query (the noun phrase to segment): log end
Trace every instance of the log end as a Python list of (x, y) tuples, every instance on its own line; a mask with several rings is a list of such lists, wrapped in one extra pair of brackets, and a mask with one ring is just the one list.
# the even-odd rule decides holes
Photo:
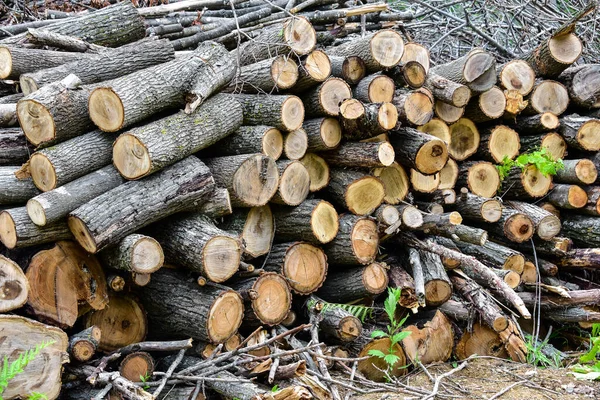
[(584, 123), (581, 127), (577, 133), (576, 139), (579, 144), (583, 148), (588, 151), (600, 151), (600, 120), (596, 119), (592, 119)]
[[(402, 224), (407, 227), (416, 229), (422, 226), (424, 222), (423, 217), (423, 213), (414, 206), (408, 206), (404, 207), (401, 213)], [(442, 211), (443, 213), (443, 208)]]
[(535, 82), (535, 73), (531, 66), (525, 60), (512, 60), (503, 66), (499, 76), (500, 83), (506, 90), (516, 90), (520, 94), (524, 96), (528, 95), (533, 89)]
[(387, 102), (382, 104), (379, 108), (378, 113), (378, 122), (380, 127), (385, 130), (390, 130), (394, 128), (397, 124), (398, 120), (398, 111), (396, 107), (391, 103)]
[(363, 264), (368, 264), (374, 261), (378, 251), (379, 243), (379, 237), (376, 223), (372, 219), (363, 218), (356, 222), (351, 232), (351, 236), (352, 250), (357, 260)]
[(279, 172), (275, 161), (270, 157), (260, 154), (256, 154), (246, 159), (240, 166), (234, 174), (232, 183), (233, 191), (236, 197), (247, 205), (252, 207), (265, 205), (273, 196), (277, 191), (279, 184)]
[(561, 227), (561, 223), (560, 218), (553, 214), (551, 214), (544, 217), (539, 222), (537, 227), (536, 232), (539, 237), (544, 240), (549, 240), (556, 236), (560, 233)]
[(125, 115), (125, 110), (122, 102), (118, 94), (114, 92), (111, 88), (106, 87), (93, 90), (88, 99), (88, 106), (90, 118), (99, 129), (106, 132), (115, 132), (123, 127)]
[(568, 204), (572, 207), (576, 209), (583, 208), (587, 204), (588, 198), (587, 194), (584, 189), (577, 185), (570, 185), (568, 192)]
[(276, 273), (265, 273), (259, 277), (253, 286), (253, 290), (257, 293), (257, 297), (252, 299), (252, 309), (261, 322), (270, 326), (276, 325), (282, 322), (286, 317), (291, 307), (292, 297), (289, 287), (285, 279), (280, 275)]
[(284, 25), (283, 32), (282, 32), (284, 41), (288, 44), (292, 51), (298, 55), (305, 55), (310, 53), (315, 48), (317, 40), (316, 33), (312, 25), (309, 20), (303, 17), (289, 18)]
[(6, 79), (10, 77), (12, 72), (12, 56), (9, 48), (3, 45), (0, 49), (0, 79)]
[(470, 167), (468, 170), (467, 179), (469, 190), (476, 195), (487, 198), (491, 198), (495, 196), (500, 186), (500, 177), (497, 169), (492, 163), (486, 162), (478, 162)]
[(320, 50), (315, 50), (307, 55), (303, 65), (305, 70), (306, 74), (311, 77), (313, 81), (318, 82), (322, 82), (326, 80), (331, 74), (331, 63), (329, 58), (327, 54)]
[(39, 226), (46, 226), (47, 220), (45, 210), (39, 200), (33, 198), (27, 201), (26, 208), (29, 216), (33, 223)]
[(330, 243), (336, 236), (339, 229), (339, 217), (337, 212), (333, 206), (327, 201), (321, 200), (317, 206), (313, 210), (311, 217), (311, 227), (314, 235), (320, 243)]
[(335, 149), (340, 144), (342, 136), (342, 130), (340, 124), (337, 119), (333, 118), (324, 118), (321, 124), (320, 129), (320, 135), (325, 146), (329, 149)]
[(365, 108), (363, 104), (359, 100), (352, 98), (343, 101), (340, 106), (339, 114), (346, 120), (355, 120), (361, 117), (365, 114)]
[(504, 113), (506, 107), (507, 101), (503, 91), (497, 87), (492, 87), (492, 88), (483, 93), (479, 97), (479, 106), (481, 110), (487, 117), (491, 119), (495, 119), (501, 117)]
[(535, 165), (529, 165), (521, 175), (521, 179), (522, 185), (526, 192), (532, 197), (536, 198), (541, 197), (546, 195), (552, 186), (552, 181), (551, 176), (545, 176), (539, 171)]
[(458, 121), (463, 115), (465, 111), (464, 107), (456, 107), (452, 105), (439, 100), (435, 100), (434, 110), (435, 114), (447, 124), (452, 124)]
[(69, 350), (72, 357), (79, 361), (84, 362), (89, 360), (95, 355), (96, 347), (91, 342), (82, 340), (75, 343), (71, 346)]
[(452, 98), (452, 105), (455, 107), (462, 107), (466, 106), (469, 101), (471, 97), (471, 90), (466, 86), (462, 85), (453, 91)]
[(22, 74), (24, 75), (21, 75), (19, 81), (23, 94), (26, 96), (38, 90), (40, 88), (39, 87), (36, 81), (31, 77), (26, 74)]
[(362, 324), (359, 319), (353, 316), (347, 316), (342, 318), (338, 326), (338, 331), (339, 339), (345, 342), (350, 342), (354, 341), (358, 337), (359, 337), (362, 331)]
[(566, 66), (573, 64), (578, 59), (582, 52), (583, 48), (581, 40), (573, 33), (569, 33), (567, 34), (559, 35), (551, 38), (548, 42), (548, 47), (550, 51), (550, 54), (555, 61)]
[(363, 79), (366, 74), (366, 67), (365, 63), (361, 57), (355, 56), (350, 56), (345, 58), (342, 64), (342, 75), (344, 79), (350, 84), (356, 84)]
[(304, 295), (312, 293), (318, 289), (324, 282), (327, 272), (327, 258), (324, 252), (319, 248), (307, 243), (296, 243), (289, 248), (285, 256), (283, 268), (283, 274), (288, 280), (289, 285), (293, 291), (299, 294)]
[(242, 248), (241, 243), (237, 239), (227, 236), (223, 236), (219, 235), (212, 238), (206, 243), (202, 253), (204, 270), (207, 278), (214, 282), (224, 282), (232, 276), (238, 271), (242, 253)]
[(395, 89), (395, 84), (393, 80), (389, 77), (385, 75), (379, 75), (370, 82), (368, 89), (368, 98), (371, 103), (376, 103), (391, 102), (393, 98)]
[(433, 174), (438, 172), (446, 165), (448, 158), (448, 148), (443, 140), (437, 139), (427, 141), (424, 145), (420, 147), (416, 155), (415, 161), (415, 165), (420, 172), (427, 175)]
[(388, 282), (388, 276), (386, 271), (380, 263), (374, 262), (369, 265), (363, 270), (363, 274), (362, 278), (364, 286), (369, 293), (376, 295), (381, 293), (387, 288)]
[[(70, 230), (77, 241), (85, 250), (92, 254), (96, 253), (98, 249), (96, 241), (84, 222), (79, 218), (75, 216), (71, 215), (68, 218), (68, 225)], [(0, 217), (2, 216), (0, 213)]]
[(552, 130), (557, 129), (560, 125), (560, 121), (557, 115), (554, 114), (550, 112), (546, 112), (542, 114), (540, 118), (540, 122), (543, 127), (548, 130)]
[(484, 202), (481, 207), (481, 214), (485, 221), (492, 223), (499, 221), (502, 215), (502, 206), (501, 202), (495, 199), (491, 199)]
[(281, 175), (280, 179), (280, 183), (278, 191), (278, 197), (286, 204), (290, 206), (296, 206), (302, 203), (308, 195), (310, 186), (310, 176), (308, 171), (300, 161), (292, 161), (285, 169)]
[[(412, 61), (407, 61), (402, 69), (403, 78), (407, 85), (412, 88), (419, 88), (423, 86), (426, 80), (427, 72), (426, 68), (421, 62), (414, 60), (410, 60)], [(409, 42), (404, 49), (406, 49), (410, 44)], [(429, 59), (426, 60), (429, 62)]]
[(119, 368), (119, 372), (121, 376), (133, 382), (141, 382), (143, 377), (147, 376), (151, 376), (154, 370), (154, 361), (148, 352), (135, 352), (127, 355), (121, 362)]
[(525, 257), (521, 254), (512, 254), (506, 258), (505, 262), (502, 269), (513, 271), (517, 273), (517, 274), (521, 274), (523, 271), (525, 263)]
[(515, 213), (507, 219), (504, 225), (504, 233), (507, 238), (512, 241), (516, 242), (521, 243), (530, 239), (533, 235), (535, 230), (534, 225), (532, 221), (529, 217), (524, 214), (520, 213)]
[(264, 134), (262, 138), (262, 153), (276, 160), (280, 158), (283, 152), (284, 142), (283, 136), (279, 130), (275, 128), (269, 128)]
[(298, 66), (296, 62), (287, 56), (279, 56), (272, 62), (270, 72), (272, 80), (277, 88), (284, 90), (293, 87), (297, 82), (299, 75)]
[(505, 157), (506, 157), (512, 160), (519, 154), (520, 146), (520, 138), (518, 133), (512, 129), (503, 125), (501, 125), (494, 128), (489, 138), (488, 147), (490, 154), (496, 163), (502, 163)]
[(312, 153), (308, 153), (299, 161), (304, 165), (308, 172), (310, 177), (310, 191), (313, 192), (318, 191), (324, 188), (328, 185), (330, 178), (330, 172), (329, 167), (325, 160), (321, 157), (317, 155)]
[(244, 242), (244, 252), (254, 258), (266, 254), (270, 251), (275, 231), (273, 216), (269, 205), (251, 208), (247, 215), (242, 234), (242, 238)]
[(55, 125), (53, 116), (45, 106), (34, 100), (23, 99), (17, 102), (17, 117), (19, 121), (19, 124), (28, 140), (35, 146), (45, 142), (53, 140), (55, 137)]
[(19, 265), (8, 258), (0, 255), (0, 312), (4, 313), (19, 308), (25, 304), (27, 300), (29, 291), (29, 282)]
[(384, 201), (389, 204), (397, 204), (403, 200), (408, 193), (410, 185), (408, 177), (403, 167), (396, 162), (387, 167), (377, 168), (373, 171), (373, 175), (379, 178), (383, 182), (385, 193)]
[(346, 192), (344, 196), (346, 205), (349, 210), (356, 215), (369, 215), (382, 203), (385, 195), (384, 187), (381, 180), (372, 176), (366, 176), (356, 180), (348, 185)]
[(451, 140), (450, 130), (447, 124), (442, 120), (438, 118), (434, 118), (425, 124), (418, 127), (417, 130), (421, 132), (426, 133), (433, 136), (438, 138), (443, 141), (448, 145)]
[(451, 138), (448, 150), (449, 154), (457, 161), (462, 161), (474, 154), (479, 147), (480, 139), (479, 131), (473, 122), (466, 118), (462, 118), (450, 126), (450, 130)]
[(17, 228), (15, 223), (10, 213), (4, 211), (0, 213), (0, 240), (8, 249), (12, 249), (16, 247), (18, 239), (17, 234)]
[(432, 99), (425, 93), (421, 91), (413, 91), (408, 94), (405, 101), (404, 100), (403, 109), (400, 115), (404, 115), (408, 122), (416, 126), (422, 125), (430, 121), (434, 114), (434, 107)]
[(133, 272), (132, 275), (132, 281), (134, 285), (141, 287), (145, 286), (149, 284), (151, 280), (152, 274), (137, 273)]
[(438, 189), (440, 184), (440, 174), (438, 173), (430, 175), (426, 175), (414, 169), (410, 169), (410, 181), (413, 189), (418, 192), (425, 193), (431, 193)]
[(322, 84), (319, 93), (319, 101), (322, 108), (325, 113), (330, 116), (338, 116), (340, 112), (340, 105), (343, 101), (352, 97), (352, 92), (349, 85), (343, 80), (339, 78), (331, 77)]
[(540, 147), (547, 149), (549, 156), (554, 160), (563, 159), (566, 153), (567, 147), (566, 141), (564, 139), (561, 135), (555, 132), (552, 132), (545, 135), (542, 140)]
[(144, 144), (138, 138), (131, 134), (126, 133), (119, 136), (115, 141), (113, 148), (113, 163), (115, 167), (124, 178), (132, 180), (141, 178), (149, 173), (151, 169), (152, 163), (148, 150)]
[(529, 105), (538, 113), (543, 113), (548, 112), (559, 115), (566, 111), (569, 103), (569, 95), (566, 87), (562, 84), (555, 81), (547, 80), (542, 82), (534, 88), (534, 90), (529, 99)]
[(431, 280), (425, 283), (425, 295), (426, 301), (428, 306), (437, 306), (442, 304), (446, 302), (452, 295), (452, 287), (450, 283), (444, 280)]
[(161, 245), (154, 239), (150, 237), (144, 236), (137, 241), (133, 246), (131, 253), (131, 264), (133, 271), (134, 271), (140, 274), (149, 274), (156, 271), (164, 265), (164, 254)]
[(390, 68), (400, 63), (404, 50), (404, 42), (399, 32), (392, 30), (384, 30), (375, 34), (370, 41), (370, 54), (379, 65), (384, 68)]
[(243, 301), (239, 294), (231, 290), (227, 290), (218, 297), (211, 306), (207, 317), (208, 325), (206, 328), (208, 336), (211, 342), (216, 343), (222, 343), (226, 341), (235, 334), (241, 325), (244, 312)]
[(513, 271), (509, 271), (504, 277), (503, 279), (506, 284), (512, 289), (514, 289), (520, 285), (522, 279), (520, 275), (517, 273)]
[(290, 160), (298, 160), (303, 157), (306, 153), (308, 146), (308, 137), (306, 132), (303, 128), (298, 128), (288, 133), (285, 138), (283, 146), (283, 151), (286, 157)]
[(378, 159), (380, 163), (386, 167), (391, 165), (395, 160), (395, 152), (393, 146), (388, 142), (381, 142), (378, 149)]
[(588, 159), (581, 159), (577, 164), (575, 168), (575, 173), (577, 177), (581, 182), (589, 185), (593, 184), (596, 180), (598, 176), (597, 170), (594, 163)]
[(49, 158), (44, 154), (37, 152), (32, 155), (29, 162), (29, 169), (33, 182), (41, 191), (46, 192), (56, 188), (57, 184), (57, 177), (55, 168)]

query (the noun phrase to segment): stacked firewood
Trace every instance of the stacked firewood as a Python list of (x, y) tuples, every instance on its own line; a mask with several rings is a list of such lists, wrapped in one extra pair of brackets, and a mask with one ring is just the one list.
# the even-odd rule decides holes
[[(404, 376), (409, 365), (466, 358), (475, 353), (526, 361), (525, 333), (533, 313), (547, 323), (588, 325), (599, 320), (600, 285), (593, 272), (600, 264), (600, 186), (595, 186), (600, 160), (600, 65), (574, 65), (583, 49), (571, 23), (545, 40), (529, 55), (498, 66), (494, 55), (477, 47), (450, 63), (431, 66), (428, 50), (386, 25), (403, 17), (380, 4), (323, 10), (324, 1), (308, 1), (284, 12), (287, 3), (189, 1), (138, 9), (126, 1), (92, 12), (63, 18), (1, 40), (0, 157), (0, 328), (6, 332), (3, 346), (12, 357), (40, 343), (52, 341), (3, 394), (6, 399), (41, 392), (53, 400), (62, 391), (63, 398), (198, 399), (213, 390), (228, 399), (339, 399), (340, 380), (330, 378), (330, 368), (352, 376), (345, 389)], [(398, 344), (370, 333), (391, 323), (382, 308), (389, 289), (400, 289), (398, 319), (410, 314), (405, 330), (412, 332)], [(511, 170), (503, 180), (496, 166), (541, 148), (550, 162), (564, 159), (564, 167), (553, 176), (532, 163)], [(371, 350), (395, 353), (399, 361), (390, 367)], [(190, 7), (206, 8), (199, 26), (196, 15), (172, 14)], [(341, 18), (348, 22), (343, 30), (315, 30)]]

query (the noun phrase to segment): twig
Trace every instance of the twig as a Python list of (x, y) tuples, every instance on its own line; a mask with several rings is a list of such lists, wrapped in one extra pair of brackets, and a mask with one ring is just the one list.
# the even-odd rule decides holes
[(153, 341), (141, 342), (129, 345), (111, 352), (109, 355), (119, 353), (122, 355), (126, 355), (130, 353), (141, 351), (152, 352), (161, 352), (178, 351), (183, 349), (187, 349), (192, 347), (192, 338), (186, 340), (172, 341)]
[[(318, 332), (318, 316), (313, 312), (311, 312), (310, 321), (312, 325), (310, 330), (311, 336), (311, 340), (315, 343), (319, 343)], [(324, 361), (321, 357), (317, 359), (317, 364), (322, 375), (327, 379), (331, 379), (331, 377)], [(334, 400), (341, 400), (341, 397), (334, 383), (329, 382), (329, 386), (333, 399)], [(318, 355), (323, 355), (323, 351), (318, 347), (316, 351)]]
[(468, 362), (468, 359), (464, 361), (461, 364), (449, 371), (438, 376), (435, 380), (433, 388), (431, 394), (424, 398), (424, 400), (427, 400), (435, 398), (438, 395), (439, 387), (441, 383), (442, 379), (443, 379), (463, 369), (467, 366)]
[[(356, 373), (358, 362), (354, 360), (353, 364), (349, 380), (351, 382), (353, 381)], [(344, 400), (349, 400), (351, 396), (351, 392), (347, 392), (345, 396)]]
[(112, 390), (113, 386), (113, 385), (109, 383), (92, 398), (92, 400), (103, 400), (108, 393)]
[(181, 362), (185, 354), (186, 349), (181, 349), (183, 350), (180, 350), (178, 355), (166, 372), (165, 376), (162, 379), (157, 389), (153, 392), (153, 396), (157, 397), (161, 393), (165, 386), (167, 381), (171, 376), (175, 370), (175, 369)]
[(493, 400), (498, 398), (513, 388), (517, 386), (528, 382), (527, 380), (523, 380), (514, 383), (505, 388), (498, 392), (494, 395), (487, 400)]
[(98, 375), (103, 372), (106, 367), (109, 363), (118, 359), (121, 357), (121, 353), (112, 353), (102, 358), (97, 366), (88, 377), (87, 380), (90, 384), (94, 385), (96, 384)]

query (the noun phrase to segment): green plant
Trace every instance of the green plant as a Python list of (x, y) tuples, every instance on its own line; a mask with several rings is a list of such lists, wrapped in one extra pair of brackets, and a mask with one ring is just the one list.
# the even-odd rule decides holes
[[(547, 347), (552, 347), (548, 343), (548, 338), (541, 342), (534, 342), (534, 339), (532, 335), (526, 334), (525, 337), (526, 339), (525, 344), (527, 348), (527, 363), (537, 367), (548, 368), (548, 367), (555, 368), (560, 368), (561, 362), (559, 353), (551, 351), (552, 350), (545, 351)], [(546, 354), (554, 354), (554, 356), (549, 356)]]
[(279, 389), (278, 385), (274, 385), (271, 390), (272, 393), (273, 391), (273, 393), (278, 391)]
[(554, 161), (546, 148), (541, 148), (530, 152), (521, 154), (513, 161), (506, 156), (501, 164), (496, 166), (502, 182), (509, 174), (512, 168), (519, 167), (522, 171), (529, 165), (533, 165), (545, 176), (552, 175), (556, 175), (557, 171), (564, 169), (564, 162), (560, 159)]
[(592, 331), (590, 337), (590, 350), (579, 358), (580, 363), (594, 364), (588, 365), (577, 364), (571, 367), (573, 371), (572, 373), (577, 379), (596, 380), (600, 380), (600, 360), (596, 359), (600, 350), (600, 323), (595, 323), (592, 327)]
[[(2, 368), (0, 371), (0, 400), (3, 400), (2, 394), (6, 389), (10, 381), (20, 374), (24, 372), (24, 368), (32, 361), (36, 358), (40, 351), (49, 346), (55, 343), (55, 341), (48, 341), (37, 345), (32, 349), (27, 350), (19, 355), (17, 359), (9, 363), (8, 356), (4, 356)], [(35, 392), (30, 394), (28, 399), (33, 400), (46, 399), (45, 395)]]
[(327, 309), (338, 308), (342, 309), (348, 312), (357, 318), (358, 318), (364, 323), (366, 318), (373, 318), (373, 308), (368, 306), (345, 304), (333, 303), (323, 302), (323, 306), (320, 312), (325, 312)]
[[(140, 380), (140, 382), (145, 383), (147, 383), (151, 377), (151, 376), (148, 372), (144, 375), (141, 375), (139, 376)], [(144, 385), (143, 388), (145, 390), (149, 389), (151, 387), (148, 385)]]
[(384, 302), (384, 309), (390, 321), (386, 331), (380, 330), (376, 330), (371, 333), (371, 338), (389, 338), (390, 342), (390, 346), (387, 350), (387, 354), (382, 351), (374, 349), (368, 352), (369, 355), (383, 359), (386, 364), (391, 368), (401, 359), (395, 354), (395, 346), (405, 338), (410, 335), (410, 332), (402, 332), (401, 330), (408, 316), (408, 315), (399, 321), (396, 319), (396, 308), (401, 295), (401, 290), (394, 288), (388, 288), (388, 296)]

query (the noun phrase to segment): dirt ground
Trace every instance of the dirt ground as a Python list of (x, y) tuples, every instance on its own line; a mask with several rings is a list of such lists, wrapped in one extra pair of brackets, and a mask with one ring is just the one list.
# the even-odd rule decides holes
[[(600, 399), (600, 382), (579, 381), (574, 379), (567, 369), (552, 369), (534, 368), (530, 365), (510, 362), (497, 359), (474, 359), (469, 361), (466, 367), (441, 381), (440, 394), (447, 396), (435, 399), (489, 399), (511, 385), (519, 383), (503, 394), (493, 399), (510, 400), (534, 400), (557, 399), (564, 400), (587, 399)], [(433, 384), (424, 372), (420, 371), (411, 374), (403, 380), (404, 384), (431, 392)], [(354, 395), (351, 399), (372, 400), (398, 400), (418, 399), (423, 398), (417, 396), (379, 393), (364, 395)], [(426, 367), (430, 374), (434, 379), (438, 376), (453, 369), (453, 365), (449, 364)]]

